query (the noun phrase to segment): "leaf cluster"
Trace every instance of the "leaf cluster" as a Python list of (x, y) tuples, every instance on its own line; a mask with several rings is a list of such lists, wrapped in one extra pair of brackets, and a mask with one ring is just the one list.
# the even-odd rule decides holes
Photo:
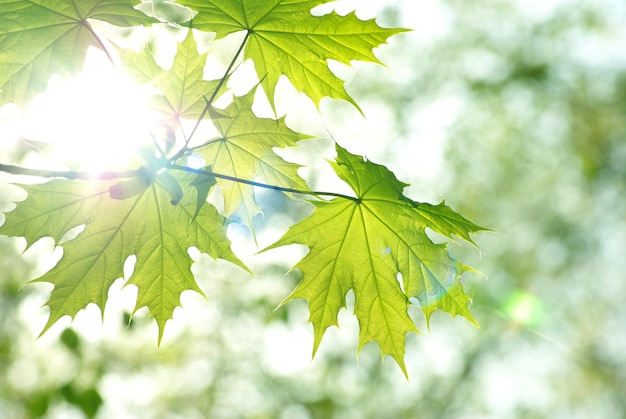
[[(7, 215), (0, 234), (25, 238), (29, 246), (43, 237), (52, 237), (65, 253), (56, 266), (35, 281), (54, 284), (48, 303), (50, 315), (43, 332), (65, 315), (74, 316), (92, 302), (104, 312), (111, 283), (124, 275), (124, 264), (131, 255), (137, 259), (128, 283), (138, 287), (136, 310), (146, 306), (159, 326), (159, 342), (183, 291), (190, 290), (203, 294), (192, 273), (189, 247), (249, 270), (232, 251), (225, 231), (233, 218), (241, 221), (254, 233), (254, 217), (261, 212), (254, 193), (254, 186), (276, 190), (311, 202), (315, 210), (265, 250), (295, 243), (306, 245), (310, 251), (296, 266), (302, 273), (302, 281), (287, 299), (306, 298), (315, 335), (314, 353), (328, 327), (337, 324), (337, 315), (351, 289), (355, 295), (355, 313), (360, 325), (359, 349), (372, 339), (380, 345), (382, 353), (391, 355), (404, 371), (405, 334), (418, 331), (407, 310), (413, 302), (420, 305), (428, 322), (434, 311), (441, 310), (476, 322), (468, 310), (469, 298), (462, 289), (461, 275), (471, 269), (452, 257), (444, 244), (434, 244), (426, 234), (427, 228), (450, 238), (459, 237), (471, 242), (470, 234), (484, 229), (451, 210), (443, 201), (437, 205), (415, 202), (402, 194), (405, 187), (389, 169), (352, 154), (337, 144), (333, 171), (353, 190), (353, 196), (311, 190), (298, 173), (299, 166), (280, 157), (274, 149), (296, 146), (309, 137), (289, 129), (284, 118), (259, 118), (253, 110), (254, 95), (264, 93), (274, 111), (276, 86), (282, 76), (317, 105), (326, 97), (358, 104), (346, 92), (343, 81), (329, 69), (329, 60), (349, 65), (353, 60), (379, 62), (372, 50), (405, 29), (380, 27), (374, 20), (360, 20), (354, 13), (314, 15), (310, 11), (328, 0), (227, 0), (182, 0), (178, 3), (154, 0), (138, 4), (133, 0), (0, 0), (0, 104), (11, 102), (24, 107), (46, 84), (52, 74), (71, 75), (81, 70), (88, 46), (102, 49), (112, 60), (119, 56), (120, 70), (157, 90), (152, 106), (162, 115), (164, 136), (140, 151), (141, 165), (124, 172), (108, 172), (95, 179), (77, 173), (38, 171), (1, 164), (1, 170), (55, 178), (38, 185), (21, 185), (28, 195)], [(120, 27), (165, 24), (188, 29), (169, 69), (160, 67), (149, 45), (140, 52), (114, 47), (93, 28), (95, 19)], [(209, 81), (203, 76), (209, 52), (199, 53), (195, 31), (213, 33), (215, 41), (240, 32), (242, 41), (233, 49), (230, 62), (221, 78)], [(243, 60), (252, 60), (259, 85), (221, 110), (213, 104), (227, 92), (227, 82)], [(225, 207), (222, 214), (206, 199), (220, 186)], [(197, 127), (210, 122), (219, 134), (212, 138), (199, 138)], [(62, 242), (69, 230), (85, 226), (75, 239)], [(196, 122), (191, 130), (185, 128), (185, 121)], [(200, 167), (189, 164), (192, 160), (204, 162)]]

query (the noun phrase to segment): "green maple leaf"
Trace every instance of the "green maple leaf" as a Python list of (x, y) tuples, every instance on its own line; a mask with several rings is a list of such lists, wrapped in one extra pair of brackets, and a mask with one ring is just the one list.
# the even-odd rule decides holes
[(90, 19), (101, 20), (118, 26), (127, 27), (153, 23), (155, 20), (132, 7), (140, 3), (136, 0), (0, 0), (0, 105), (11, 101), (22, 107), (37, 93), (44, 90), (52, 74), (68, 75), (82, 70), (87, 48), (92, 46), (105, 50), (104, 45), (90, 24)]
[[(401, 182), (386, 168), (358, 157), (337, 146), (338, 157), (332, 165), (339, 177), (351, 186), (357, 197), (352, 199), (338, 198), (328, 201), (315, 201), (313, 214), (290, 228), (284, 236), (265, 250), (294, 243), (306, 244), (311, 250), (295, 267), (301, 270), (303, 277), (301, 282), (287, 299), (302, 298), (307, 300), (315, 335), (313, 353), (316, 351), (327, 328), (336, 324), (339, 310), (345, 306), (345, 295), (351, 288), (355, 295), (354, 311), (360, 326), (358, 351), (367, 343), (373, 340), (379, 343), (383, 355), (391, 355), (406, 375), (404, 359), (406, 333), (418, 331), (408, 312), (410, 298), (417, 297), (427, 320), (437, 308), (454, 315), (460, 315), (477, 324), (468, 309), (469, 298), (464, 292), (460, 280), (462, 273), (470, 269), (450, 256), (445, 244), (433, 244), (424, 231), (429, 228), (448, 236), (456, 235), (466, 238), (469, 234), (483, 229), (455, 213), (442, 203), (436, 206), (414, 202), (403, 195), (403, 190), (407, 185)], [(402, 277), (402, 285), (397, 279), (399, 273)]]
[(172, 116), (177, 120), (181, 118), (196, 119), (200, 117), (206, 105), (205, 97), (210, 96), (220, 84), (219, 80), (208, 81), (203, 79), (203, 72), (206, 62), (206, 54), (198, 54), (197, 45), (190, 29), (187, 38), (179, 45), (171, 70), (165, 70), (157, 64), (149, 50), (140, 53), (136, 53), (129, 50), (120, 50), (120, 54), (125, 71), (139, 81), (152, 84), (161, 91), (162, 95), (158, 95), (153, 107), (159, 111)]
[[(221, 136), (202, 146), (197, 152), (206, 162), (214, 173), (228, 174), (236, 178), (252, 180), (258, 177), (271, 185), (305, 191), (310, 191), (305, 182), (297, 173), (299, 165), (287, 162), (275, 153), (273, 148), (294, 147), (300, 141), (311, 137), (293, 131), (287, 127), (283, 117), (277, 120), (266, 118), (259, 118), (253, 113), (254, 89), (243, 97), (235, 97), (233, 103), (223, 110), (211, 110), (212, 121)], [(226, 217), (235, 214), (241, 218), (242, 222), (253, 230), (253, 217), (261, 211), (255, 201), (253, 185), (217, 178), (217, 183), (221, 186), (224, 197)], [(202, 179), (210, 178), (210, 176), (200, 175), (197, 184), (203, 185)]]
[(55, 180), (39, 185), (21, 185), (28, 194), (27, 199), (18, 203), (16, 209), (6, 215), (6, 221), (0, 228), (0, 234), (24, 237), (29, 245), (43, 237), (51, 237), (58, 243), (69, 230), (80, 225), (85, 225), (84, 230), (74, 239), (63, 243), (63, 257), (53, 269), (33, 282), (50, 282), (55, 286), (46, 304), (50, 309), (50, 315), (43, 332), (65, 315), (73, 317), (90, 303), (94, 303), (104, 312), (109, 288), (117, 278), (123, 277), (123, 264), (131, 254), (137, 258), (133, 273), (127, 283), (137, 286), (138, 294), (135, 311), (145, 305), (158, 323), (160, 341), (167, 321), (180, 303), (180, 295), (183, 291), (192, 290), (202, 294), (190, 269), (192, 260), (186, 251), (193, 246), (215, 258), (221, 258), (247, 269), (232, 252), (225, 232), (228, 221), (209, 204), (203, 206), (194, 218), (196, 203), (193, 194), (184, 194), (175, 206), (172, 202), (172, 182), (187, 184), (190, 180), (190, 175), (178, 175), (177, 179), (165, 171), (153, 179), (140, 177), (116, 184), (108, 181), (77, 181)]
[(334, 60), (347, 65), (356, 60), (380, 63), (371, 50), (386, 42), (387, 38), (406, 30), (395, 28), (380, 28), (374, 20), (362, 21), (353, 13), (343, 16), (333, 13), (322, 16), (313, 16), (309, 11), (314, 7), (328, 2), (328, 0), (272, 0), (268, 1), (242, 0), (219, 1), (215, 0), (185, 0), (180, 2), (198, 12), (190, 24), (197, 29), (217, 33), (217, 38), (239, 31), (246, 31), (248, 36), (244, 57), (252, 59), (263, 88), (273, 105), (276, 84), (281, 76), (285, 75), (297, 90), (305, 93), (318, 105), (321, 99), (326, 96), (347, 101), (359, 107), (344, 89), (344, 82), (332, 73), (328, 66), (328, 60)]

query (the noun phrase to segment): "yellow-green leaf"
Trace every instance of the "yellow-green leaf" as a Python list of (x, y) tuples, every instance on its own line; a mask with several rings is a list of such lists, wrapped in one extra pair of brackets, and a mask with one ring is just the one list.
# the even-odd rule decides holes
[(177, 121), (181, 118), (194, 119), (200, 117), (206, 105), (206, 98), (212, 94), (219, 84), (218, 80), (208, 81), (203, 79), (203, 72), (206, 62), (206, 53), (202, 54), (198, 53), (197, 45), (190, 29), (186, 38), (179, 46), (171, 69), (165, 70), (158, 65), (148, 49), (140, 53), (136, 53), (130, 50), (121, 50), (120, 55), (122, 59), (122, 64), (126, 72), (140, 82), (151, 84), (162, 92), (154, 102), (154, 108)]
[[(440, 309), (454, 315), (460, 314), (476, 324), (468, 309), (469, 298), (464, 292), (460, 281), (462, 273), (469, 269), (450, 256), (445, 245), (432, 243), (424, 229), (436, 224), (445, 233), (464, 236), (483, 229), (461, 217), (454, 227), (445, 228), (434, 213), (427, 221), (419, 211), (419, 205), (405, 197), (402, 192), (406, 184), (401, 182), (386, 168), (349, 153), (337, 145), (338, 158), (332, 165), (339, 177), (351, 186), (356, 195), (353, 199), (341, 198), (313, 203), (315, 207), (313, 214), (288, 230), (286, 234), (267, 249), (294, 243), (306, 244), (311, 250), (295, 267), (302, 271), (303, 279), (288, 299), (303, 298), (309, 302), (310, 320), (314, 328), (314, 354), (328, 326), (336, 325), (338, 312), (345, 304), (345, 295), (351, 288), (355, 295), (355, 314), (360, 325), (359, 350), (368, 342), (374, 340), (380, 345), (382, 353), (392, 355), (406, 375), (404, 360), (406, 333), (418, 331), (408, 312), (411, 297), (417, 298), (428, 321), (433, 311)], [(449, 218), (453, 211), (448, 209), (444, 212)]]
[[(283, 118), (277, 120), (257, 117), (252, 110), (254, 90), (243, 97), (235, 97), (233, 103), (224, 110), (212, 110), (213, 123), (222, 136), (212, 140), (197, 151), (210, 167), (213, 172), (229, 175), (241, 179), (252, 180), (259, 178), (272, 185), (306, 191), (310, 191), (304, 180), (298, 175), (297, 170), (300, 166), (286, 161), (276, 154), (272, 148), (294, 147), (300, 141), (311, 137), (293, 131), (287, 127)], [(261, 211), (255, 202), (253, 186), (246, 184), (218, 178), (217, 183), (221, 186), (224, 197), (226, 216), (237, 215), (243, 223), (252, 229), (254, 216)]]
[(267, 1), (249, 0), (182, 0), (181, 3), (198, 12), (190, 24), (193, 28), (216, 33), (218, 38), (240, 31), (247, 31), (248, 37), (244, 56), (253, 60), (261, 84), (273, 105), (276, 84), (281, 76), (285, 75), (298, 91), (305, 92), (317, 105), (323, 97), (346, 100), (358, 107), (344, 89), (344, 82), (332, 73), (328, 66), (328, 59), (349, 65), (353, 60), (379, 62), (371, 50), (384, 44), (389, 37), (406, 30), (395, 28), (381, 28), (374, 20), (362, 21), (353, 13), (343, 16), (333, 13), (322, 16), (313, 16), (310, 11), (314, 7), (328, 2), (328, 0), (271, 0)]
[[(227, 221), (209, 204), (204, 205), (195, 217), (196, 199), (189, 189), (176, 205), (172, 205), (172, 185), (160, 183), (163, 178), (162, 174), (146, 188), (127, 199), (112, 199), (109, 195), (112, 181), (77, 181), (55, 180), (39, 185), (21, 185), (28, 194), (26, 200), (19, 202), (15, 210), (7, 214), (5, 223), (0, 228), (0, 234), (25, 237), (29, 245), (43, 237), (51, 237), (57, 242), (72, 228), (85, 224), (84, 230), (74, 239), (63, 243), (63, 256), (54, 268), (34, 282), (50, 282), (55, 286), (46, 304), (50, 309), (50, 315), (44, 331), (62, 317), (68, 315), (73, 317), (90, 303), (96, 304), (103, 312), (108, 296), (108, 290), (115, 280), (123, 276), (124, 261), (133, 254), (137, 258), (133, 273), (127, 283), (138, 287), (136, 309), (146, 306), (159, 325), (159, 341), (166, 323), (172, 316), (174, 309), (180, 305), (180, 294), (189, 289), (203, 294), (190, 269), (193, 261), (187, 252), (192, 245), (213, 257), (227, 260), (245, 269), (244, 265), (232, 252), (226, 234)], [(190, 175), (167, 175), (178, 183), (189, 184)]]
[(44, 90), (50, 77), (54, 74), (67, 75), (81, 71), (88, 46), (104, 49), (102, 41), (94, 31), (90, 23), (91, 19), (101, 20), (118, 26), (127, 27), (149, 24), (156, 21), (133, 7), (138, 4), (139, 0), (0, 0), (0, 105), (14, 101), (19, 107), (27, 104), (35, 94)]

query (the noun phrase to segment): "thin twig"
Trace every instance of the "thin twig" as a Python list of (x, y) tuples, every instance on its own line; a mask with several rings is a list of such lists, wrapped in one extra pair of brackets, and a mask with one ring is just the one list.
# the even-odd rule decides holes
[[(26, 168), (20, 166), (4, 164), (0, 163), (0, 171), (16, 175), (22, 175), (46, 178), (63, 178), (71, 180), (109, 180), (142, 176), (146, 173), (144, 168), (130, 170), (97, 172), (97, 173), (85, 171), (62, 171)], [(203, 169), (197, 169), (175, 164), (168, 164), (166, 167), (170, 169), (182, 171), (218, 178), (235, 182), (263, 188), (271, 190), (315, 196), (332, 196), (359, 202), (358, 198), (334, 192), (302, 190), (274, 185), (266, 184), (210, 171)]]
[(199, 174), (231, 181), (272, 190), (316, 196), (328, 196), (337, 197), (350, 200), (360, 203), (360, 199), (355, 197), (333, 192), (302, 190), (261, 183), (214, 172), (203, 169), (197, 169), (179, 165), (171, 164), (167, 167), (175, 170), (179, 170), (191, 173)]
[(81, 171), (61, 171), (27, 168), (19, 166), (0, 163), (0, 171), (16, 175), (21, 175), (34, 176), (46, 178), (84, 179), (85, 180), (108, 180), (122, 178), (128, 178), (140, 176), (144, 172), (140, 169), (116, 171), (95, 172)]
[(226, 80), (229, 76), (230, 72), (237, 61), (244, 47), (251, 32), (248, 31), (234, 56), (215, 89), (212, 93), (210, 98), (205, 100), (206, 103), (204, 108), (197, 120), (191, 132), (187, 138), (184, 145), (170, 160), (172, 163), (185, 155), (189, 150), (188, 146), (199, 126), (209, 110), (218, 93), (223, 86)]

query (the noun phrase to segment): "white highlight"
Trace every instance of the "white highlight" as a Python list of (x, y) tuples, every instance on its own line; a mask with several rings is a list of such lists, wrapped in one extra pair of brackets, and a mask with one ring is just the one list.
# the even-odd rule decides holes
[[(151, 143), (150, 132), (157, 122), (156, 116), (149, 111), (149, 91), (115, 69), (102, 52), (91, 48), (87, 54), (84, 71), (75, 77), (65, 80), (53, 75), (45, 93), (36, 97), (25, 112), (23, 136), (27, 139), (50, 144), (45, 154), (51, 153), (54, 161), (67, 168), (91, 171), (95, 173), (100, 171), (127, 168), (136, 157), (136, 150), (139, 145)], [(45, 161), (50, 161), (50, 156), (43, 156)]]

